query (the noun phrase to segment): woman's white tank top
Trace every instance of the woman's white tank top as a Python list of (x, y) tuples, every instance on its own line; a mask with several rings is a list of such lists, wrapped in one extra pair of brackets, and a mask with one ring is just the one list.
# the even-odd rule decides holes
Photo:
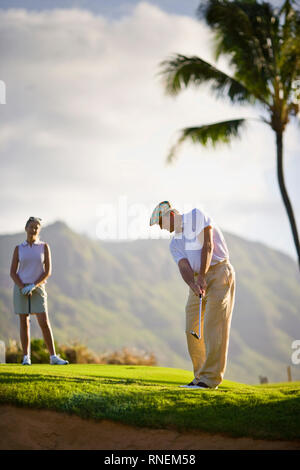
[[(40, 240), (36, 240), (31, 247), (27, 240), (18, 245), (19, 266), (17, 273), (23, 283), (34, 283), (45, 271), (44, 266), (44, 262), (45, 258), (44, 253), (45, 242)], [(42, 283), (44, 284), (47, 282), (46, 280)]]

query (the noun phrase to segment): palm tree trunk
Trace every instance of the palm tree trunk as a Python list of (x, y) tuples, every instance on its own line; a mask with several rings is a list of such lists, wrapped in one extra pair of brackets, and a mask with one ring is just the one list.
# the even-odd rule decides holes
[(298, 257), (299, 271), (300, 269), (300, 249), (299, 240), (296, 223), (292, 208), (286, 189), (284, 180), (283, 169), (283, 131), (276, 131), (277, 156), (277, 173), (279, 185), (281, 193), (291, 226), (294, 241)]

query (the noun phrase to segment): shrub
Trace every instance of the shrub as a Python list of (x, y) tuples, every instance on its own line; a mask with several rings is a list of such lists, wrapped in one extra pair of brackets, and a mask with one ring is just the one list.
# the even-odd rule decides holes
[[(145, 365), (152, 366), (157, 364), (156, 356), (152, 353), (148, 353), (144, 351), (140, 351), (135, 348), (124, 348), (120, 351), (106, 352), (98, 355), (79, 342), (75, 341), (69, 344), (59, 345), (55, 342), (56, 353), (71, 363), (84, 364), (108, 364), (131, 365)], [(36, 338), (31, 338), (31, 359), (32, 363), (49, 363), (49, 353), (44, 341), (44, 340)], [(20, 342), (13, 340), (9, 340), (8, 346), (6, 350), (6, 363), (21, 363), (23, 358), (23, 354)]]
[(98, 356), (84, 345), (75, 341), (67, 345), (61, 345), (61, 350), (67, 360), (71, 363), (85, 364), (94, 363), (100, 363)]
[(147, 365), (152, 366), (157, 364), (156, 356), (152, 353), (148, 353), (144, 351), (139, 351), (134, 348), (132, 349), (124, 348), (120, 351), (114, 351), (109, 353), (105, 353), (100, 356), (101, 363), (108, 364), (131, 365)]
[[(44, 340), (37, 338), (32, 338), (30, 343), (31, 347), (31, 361), (33, 364), (47, 363), (49, 362), (49, 353), (44, 341)], [(20, 343), (14, 340), (10, 340), (6, 349), (6, 363), (21, 363), (23, 358), (23, 353), (22, 348)], [(64, 352), (59, 345), (55, 341), (55, 347), (57, 354), (60, 354), (62, 358), (66, 359)]]
[(6, 362), (9, 363), (18, 363), (22, 361), (23, 357), (22, 349), (20, 344), (16, 340), (12, 340), (10, 339), (6, 348)]

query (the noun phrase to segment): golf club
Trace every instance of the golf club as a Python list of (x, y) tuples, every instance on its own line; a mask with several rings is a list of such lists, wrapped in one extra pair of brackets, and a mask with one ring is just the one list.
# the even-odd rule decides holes
[(28, 296), (28, 304), (29, 322), (29, 338), (28, 351), (28, 355), (30, 359), (31, 357), (31, 292)]
[(201, 317), (202, 301), (202, 295), (200, 292), (199, 296), (200, 300), (199, 305), (199, 333), (198, 335), (195, 331), (191, 330), (190, 333), (191, 334), (197, 339), (200, 339), (201, 337)]

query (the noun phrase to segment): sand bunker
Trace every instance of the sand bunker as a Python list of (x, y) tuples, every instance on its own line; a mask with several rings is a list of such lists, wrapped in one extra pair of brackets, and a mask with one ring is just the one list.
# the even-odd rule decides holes
[(225, 449), (281, 450), (300, 449), (300, 440), (295, 442), (283, 441), (269, 441), (246, 438), (231, 438), (223, 435), (198, 432), (177, 432), (172, 430), (139, 428), (106, 420), (98, 421), (83, 419), (77, 416), (51, 411), (28, 409), (2, 405), (0, 409), (0, 450), (67, 450), (71, 449), (86, 450), (198, 450)]

